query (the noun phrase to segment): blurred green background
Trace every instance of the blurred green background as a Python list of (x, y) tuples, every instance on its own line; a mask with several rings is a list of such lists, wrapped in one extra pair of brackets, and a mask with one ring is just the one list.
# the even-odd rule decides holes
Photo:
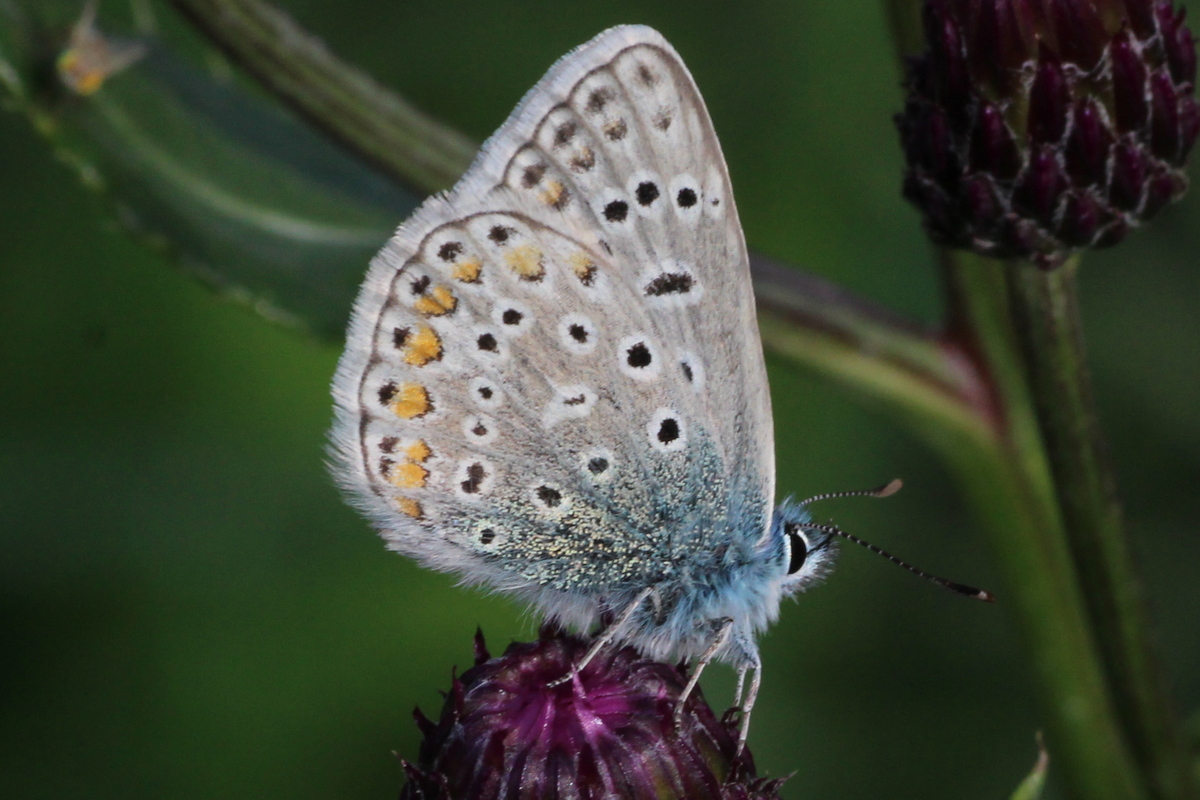
[[(414, 704), (435, 714), (452, 667), (470, 664), (472, 632), (481, 625), (494, 651), (533, 634), (536, 624), (518, 605), (468, 590), (390, 553), (339, 497), (322, 465), (330, 379), (340, 348), (268, 322), (178, 272), (168, 258), (125, 235), (107, 203), (87, 190), (20, 115), (0, 113), (0, 784), (6, 797), (304, 798), (393, 797), (403, 779), (394, 753), (415, 759), (419, 736), (408, 715)], [(900, 155), (889, 118), (899, 107), (898, 79), (881, 8), (873, 2), (510, 3), (290, 0), (282, 4), (337, 52), (479, 140), (491, 132), (554, 59), (611, 24), (640, 21), (661, 29), (683, 55), (703, 92), (724, 145), (750, 245), (924, 320), (936, 320), (940, 298), (916, 215), (899, 198)], [(764, 774), (794, 773), (784, 797), (1005, 798), (1033, 762), (1038, 721), (1030, 678), (988, 553), (948, 474), (916, 438), (873, 409), (779, 360), (771, 360), (781, 494), (863, 488), (902, 475), (908, 488), (887, 502), (840, 501), (822, 509), (843, 525), (927, 569), (995, 590), (997, 607), (964, 602), (860, 551), (845, 551), (829, 583), (786, 606), (781, 621), (764, 639), (765, 685), (749, 741)], [(1083, 298), (1098, 397), (1168, 670), (1183, 710), (1200, 708), (1200, 490), (1200, 197), (1194, 194), (1121, 248), (1086, 259)], [(733, 675), (717, 667), (703, 681), (714, 706), (730, 700)]]

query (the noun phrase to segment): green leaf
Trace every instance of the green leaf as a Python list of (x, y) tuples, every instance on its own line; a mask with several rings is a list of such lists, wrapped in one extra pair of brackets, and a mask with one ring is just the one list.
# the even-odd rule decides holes
[(1023, 780), (1011, 796), (1011, 800), (1037, 800), (1041, 797), (1045, 782), (1049, 759), (1040, 735), (1037, 740), (1039, 752), (1037, 760), (1032, 770)]
[(79, 1), (13, 0), (0, 4), (0, 80), (14, 106), (25, 113), (87, 185), (104, 194), (122, 223), (174, 254), (185, 269), (269, 317), (303, 327), (325, 338), (338, 338), (368, 261), (422, 197), (391, 183), (267, 99), (243, 89), (228, 76), (190, 64), (158, 37), (104, 38), (115, 48), (134, 40), (146, 55), (127, 68), (106, 76), (96, 92), (82, 95), (63, 82), (55, 62), (71, 46), (70, 33), (81, 7)]

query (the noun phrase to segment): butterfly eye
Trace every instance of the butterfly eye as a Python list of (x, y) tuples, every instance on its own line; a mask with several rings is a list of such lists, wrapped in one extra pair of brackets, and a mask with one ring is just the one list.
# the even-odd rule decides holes
[(790, 556), (787, 574), (792, 575), (796, 574), (803, 566), (808, 554), (808, 548), (806, 539), (796, 526), (788, 526), (786, 532), (789, 537), (790, 551)]

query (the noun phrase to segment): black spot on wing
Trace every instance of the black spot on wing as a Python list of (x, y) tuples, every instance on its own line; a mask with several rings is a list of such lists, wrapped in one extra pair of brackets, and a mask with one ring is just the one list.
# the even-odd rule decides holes
[(673, 272), (660, 274), (644, 287), (645, 295), (657, 297), (674, 294), (686, 294), (693, 288), (694, 280), (691, 274), (684, 272)]
[(567, 121), (559, 126), (556, 130), (554, 136), (554, 144), (556, 147), (566, 145), (571, 141), (575, 134), (577, 129), (576, 124), (572, 121)]
[(628, 204), (620, 200), (614, 200), (606, 205), (603, 212), (606, 219), (610, 222), (621, 222), (626, 219), (628, 212)]
[(491, 228), (488, 234), (488, 238), (495, 243), (499, 245), (505, 244), (512, 235), (516, 233), (516, 229), (509, 227), (500, 225), (496, 225)]
[(531, 188), (537, 185), (542, 179), (546, 171), (546, 166), (543, 164), (534, 164), (525, 168), (522, 175), (522, 184), (524, 188)]
[(652, 362), (652, 355), (647, 345), (643, 342), (637, 342), (628, 348), (626, 354), (626, 360), (628, 365), (634, 368), (641, 369), (649, 366)]
[(559, 491), (549, 486), (541, 486), (536, 489), (536, 494), (538, 498), (546, 507), (553, 508), (559, 506), (562, 501), (562, 496)]
[(589, 96), (586, 106), (587, 111), (591, 113), (597, 113), (603, 110), (606, 105), (613, 97), (613, 93), (611, 89), (607, 87), (603, 87), (593, 91)]
[(462, 491), (469, 494), (474, 494), (479, 492), (483, 482), (488, 476), (483, 464), (477, 462), (469, 465), (466, 471), (467, 479), (461, 482)]

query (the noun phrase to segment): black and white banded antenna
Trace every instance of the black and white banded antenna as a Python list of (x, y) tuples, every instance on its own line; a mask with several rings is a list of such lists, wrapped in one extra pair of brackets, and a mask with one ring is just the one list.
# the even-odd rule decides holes
[[(800, 529), (817, 531), (841, 537), (865, 548), (885, 558), (915, 575), (960, 595), (991, 603), (995, 603), (995, 596), (987, 591), (945, 579), (927, 572), (908, 563), (877, 546), (832, 525), (808, 522), (796, 524)], [(800, 504), (806, 507), (810, 503), (828, 499), (858, 496), (884, 498), (896, 493), (902, 486), (901, 479), (894, 479), (886, 485), (870, 490), (831, 493), (814, 496)]]
[(875, 489), (839, 492), (822, 494), (810, 497), (799, 504), (806, 507), (811, 503), (831, 499), (850, 497), (860, 497), (887, 498), (902, 489), (903, 483), (901, 479), (897, 478), (884, 485)]

